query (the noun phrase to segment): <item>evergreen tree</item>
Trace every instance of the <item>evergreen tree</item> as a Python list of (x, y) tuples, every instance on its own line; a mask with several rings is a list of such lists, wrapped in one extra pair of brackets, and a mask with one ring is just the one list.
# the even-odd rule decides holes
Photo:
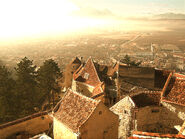
[(129, 66), (138, 66), (142, 63), (140, 62), (131, 61), (130, 57), (127, 55), (125, 55), (124, 59), (121, 59), (120, 62), (121, 62), (128, 65)]
[(37, 105), (37, 94), (36, 89), (37, 85), (36, 78), (37, 74), (36, 70), (36, 66), (34, 64), (33, 66), (33, 61), (30, 60), (26, 57), (25, 57), (18, 63), (16, 69), (15, 67), (17, 78), (16, 82), (17, 84), (16, 90), (17, 94), (16, 95), (19, 100), (20, 113), (24, 116), (34, 112), (34, 107), (38, 106)]
[(12, 120), (16, 117), (15, 112), (16, 110), (14, 106), (15, 106), (14, 103), (16, 100), (14, 98), (15, 95), (13, 91), (14, 91), (15, 85), (15, 81), (11, 78), (11, 74), (5, 66), (0, 65), (0, 110), (1, 108), (0, 115), (0, 123), (8, 120)]
[(48, 61), (47, 59), (39, 69), (38, 72), (38, 81), (40, 90), (42, 95), (46, 97), (41, 97), (43, 98), (47, 97), (49, 103), (50, 105), (51, 99), (52, 97), (53, 102), (53, 106), (55, 101), (54, 98), (54, 93), (58, 92), (58, 88), (59, 90), (56, 79), (59, 77), (60, 73), (60, 68), (58, 66), (58, 62), (57, 64), (54, 60), (50, 59)]

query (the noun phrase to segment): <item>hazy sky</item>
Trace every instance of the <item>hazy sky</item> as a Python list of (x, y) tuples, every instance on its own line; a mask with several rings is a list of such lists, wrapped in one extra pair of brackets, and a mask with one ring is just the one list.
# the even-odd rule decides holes
[(133, 15), (143, 15), (158, 14), (170, 12), (179, 13), (185, 13), (185, 0), (71, 0), (74, 2), (80, 7), (83, 8), (90, 7), (88, 8), (93, 8), (99, 10), (105, 9), (109, 10), (114, 13), (120, 15), (126, 16)]
[[(31, 36), (39, 34), (49, 34), (52, 32), (68, 32), (76, 30), (80, 30), (83, 28), (89, 28), (96, 26), (100, 27), (109, 24), (115, 24), (118, 20), (124, 23), (123, 17), (128, 17), (130, 16), (135, 17), (152, 15), (166, 13), (180, 13), (185, 14), (185, 0), (0, 0), (0, 40), (8, 38), (20, 37), (25, 36)], [(182, 15), (183, 17), (185, 20), (185, 15)]]

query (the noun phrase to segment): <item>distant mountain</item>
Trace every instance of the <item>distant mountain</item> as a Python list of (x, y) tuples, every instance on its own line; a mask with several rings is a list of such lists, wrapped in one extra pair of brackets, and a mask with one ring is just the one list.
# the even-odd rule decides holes
[(172, 13), (163, 13), (165, 14), (154, 15), (153, 18), (156, 19), (185, 19), (185, 14), (178, 13), (180, 14)]

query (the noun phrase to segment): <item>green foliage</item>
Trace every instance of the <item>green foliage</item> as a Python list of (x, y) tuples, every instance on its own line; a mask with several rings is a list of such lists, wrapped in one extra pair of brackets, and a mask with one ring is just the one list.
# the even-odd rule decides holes
[[(54, 60), (50, 59), (48, 61), (47, 59), (39, 69), (38, 72), (38, 79), (37, 77), (38, 81), (39, 87), (41, 94), (43, 94), (43, 96), (47, 96), (49, 103), (50, 105), (51, 96), (53, 99), (53, 105), (54, 103), (54, 93), (58, 92), (58, 88), (59, 90), (56, 80), (60, 74), (60, 68), (59, 68), (57, 63)], [(52, 95), (51, 93), (52, 90)]]
[(5, 66), (0, 65), (0, 119), (0, 123), (9, 121), (29, 115), (35, 112), (35, 108), (41, 108), (43, 104), (47, 97), (50, 105), (50, 101), (52, 97), (53, 103), (54, 105), (54, 93), (59, 92), (58, 89), (59, 91), (58, 85), (56, 80), (60, 74), (60, 70), (57, 63), (54, 60), (50, 59), (45, 61), (38, 71), (36, 69), (38, 68), (32, 63), (34, 62), (30, 60), (26, 57), (25, 57), (18, 63), (15, 69), (16, 73), (16, 80), (13, 80), (11, 74)]
[(1, 118), (0, 122), (6, 121), (8, 119), (14, 119), (15, 116), (13, 116), (16, 110), (15, 111), (14, 102), (14, 97), (15, 95), (13, 91), (14, 91), (15, 85), (15, 81), (11, 78), (11, 74), (5, 66), (0, 65), (0, 110), (1, 108), (0, 115), (0, 120)]
[(26, 115), (31, 113), (34, 112), (34, 107), (38, 106), (37, 105), (37, 94), (36, 89), (37, 85), (36, 78), (37, 74), (36, 70), (36, 66), (34, 64), (33, 66), (33, 61), (30, 60), (26, 57), (25, 57), (18, 63), (16, 69), (15, 67), (17, 77), (16, 84), (17, 82), (16, 93), (17, 93), (16, 96), (19, 101), (19, 105), (18, 105), (20, 109), (20, 113), (23, 115)]
[(129, 66), (138, 66), (142, 63), (140, 62), (131, 61), (130, 57), (127, 55), (123, 58), (125, 59), (121, 59), (120, 62), (121, 62), (128, 65)]

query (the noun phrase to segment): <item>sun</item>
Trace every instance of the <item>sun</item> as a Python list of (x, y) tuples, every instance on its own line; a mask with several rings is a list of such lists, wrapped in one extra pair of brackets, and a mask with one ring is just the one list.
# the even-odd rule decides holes
[(74, 26), (73, 24), (74, 24), (73, 18), (69, 15), (73, 11), (78, 9), (78, 7), (69, 1), (67, 0), (0, 0), (0, 19), (1, 17), (0, 24), (0, 38), (5, 38), (26, 36), (29, 35), (42, 34), (59, 31), (64, 32), (68, 30)]

